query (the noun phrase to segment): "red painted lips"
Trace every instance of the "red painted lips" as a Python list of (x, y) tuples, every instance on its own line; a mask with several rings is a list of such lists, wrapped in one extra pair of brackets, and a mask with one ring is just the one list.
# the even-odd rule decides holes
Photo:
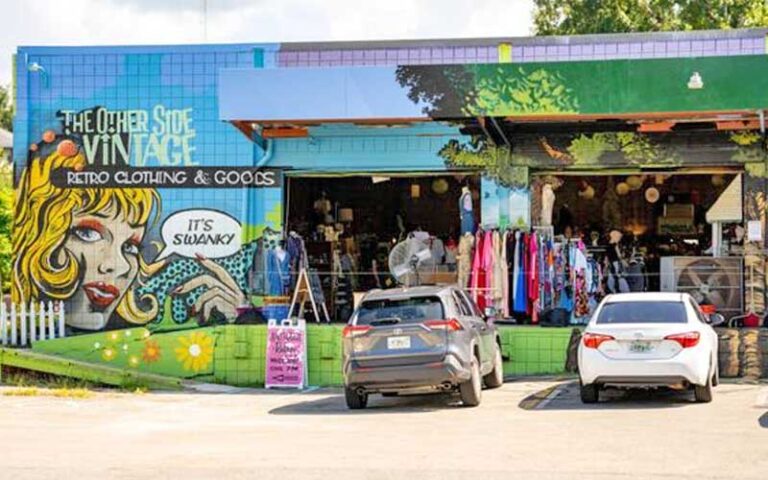
[(103, 282), (94, 282), (83, 285), (83, 288), (85, 293), (93, 305), (101, 308), (105, 308), (112, 304), (120, 295), (120, 290), (112, 285), (106, 284)]

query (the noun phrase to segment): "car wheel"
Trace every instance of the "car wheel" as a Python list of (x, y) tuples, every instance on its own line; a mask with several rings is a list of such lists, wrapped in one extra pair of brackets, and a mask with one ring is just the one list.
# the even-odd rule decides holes
[(471, 376), (469, 380), (460, 384), (459, 388), (461, 400), (465, 406), (472, 407), (479, 405), (481, 401), (482, 389), (482, 383), (478, 359), (473, 356), (471, 367)]
[(483, 380), (486, 386), (490, 389), (497, 388), (502, 386), (504, 381), (503, 365), (503, 361), (500, 349), (497, 347), (495, 351), (493, 369), (490, 373), (485, 376)]
[(346, 403), (349, 409), (364, 409), (367, 405), (368, 398), (368, 394), (364, 393), (360, 394), (355, 389), (345, 388), (345, 397)]
[(587, 404), (591, 404), (599, 402), (599, 386), (596, 384), (591, 384), (585, 385), (580, 383), (580, 396), (582, 403)]
[(699, 385), (694, 385), (694, 394), (696, 402), (701, 403), (708, 403), (712, 401), (712, 376), (709, 376), (706, 385), (703, 386)]

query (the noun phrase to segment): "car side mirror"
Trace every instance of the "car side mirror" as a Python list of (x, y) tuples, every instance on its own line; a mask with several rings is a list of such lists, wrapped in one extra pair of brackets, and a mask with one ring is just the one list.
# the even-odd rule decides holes
[(708, 321), (709, 325), (713, 326), (713, 327), (721, 325), (725, 323), (726, 323), (726, 321), (725, 317), (721, 314), (717, 313), (713, 313), (708, 316)]
[(485, 307), (483, 316), (487, 319), (492, 319), (496, 317), (497, 313), (497, 309), (491, 306)]

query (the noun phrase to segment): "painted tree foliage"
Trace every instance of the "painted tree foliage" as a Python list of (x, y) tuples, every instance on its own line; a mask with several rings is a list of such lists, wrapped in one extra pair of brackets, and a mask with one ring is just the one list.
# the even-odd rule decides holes
[(535, 9), (534, 16), (535, 31), (539, 35), (566, 35), (604, 33), (616, 33), (658, 31), (671, 31), (757, 27), (768, 25), (768, 4), (763, 0), (534, 0)]
[(481, 66), (477, 68), (477, 80), (471, 97), (467, 99), (464, 111), (467, 115), (476, 116), (492, 115), (499, 111), (523, 115), (542, 115), (558, 113), (578, 113), (578, 102), (561, 74), (541, 68), (532, 71), (522, 67), (512, 72), (497, 67), (494, 71), (489, 72)]
[(10, 131), (12, 131), (12, 119), (13, 115), (10, 94), (10, 88), (0, 85), (0, 128)]

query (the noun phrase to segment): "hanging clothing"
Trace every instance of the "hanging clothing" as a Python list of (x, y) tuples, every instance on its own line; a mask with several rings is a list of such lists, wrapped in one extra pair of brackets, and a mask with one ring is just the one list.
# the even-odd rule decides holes
[(484, 234), (479, 229), (475, 236), (475, 243), (476, 247), (474, 253), (471, 277), (471, 283), (472, 295), (474, 300), (482, 310), (485, 306), (485, 296), (480, 294), (482, 293), (486, 287), (486, 275), (483, 267), (484, 244)]
[(267, 270), (268, 294), (274, 296), (281, 296), (285, 295), (290, 291), (291, 275), (290, 265), (291, 257), (286, 250), (281, 250), (279, 254), (277, 249), (270, 249), (267, 255)]
[(538, 322), (537, 316), (539, 295), (539, 270), (538, 247), (538, 238), (536, 232), (529, 235), (528, 248), (528, 259), (529, 265), (527, 281), (529, 307), (528, 312), (533, 315), (533, 324)]
[(517, 246), (516, 237), (516, 232), (510, 232), (512, 231), (506, 233), (507, 244), (506, 242), (507, 255), (506, 259), (507, 263), (508, 277), (508, 293), (506, 301), (507, 309), (506, 314), (510, 318), (514, 309), (514, 299), (515, 297), (517, 273), (516, 268), (516, 250)]
[(494, 252), (493, 231), (488, 231), (484, 233), (483, 244), (482, 268), (485, 275), (484, 289), (482, 291), (482, 296), (485, 300), (480, 310), (484, 310), (486, 306), (493, 306), (494, 296), (493, 291), (495, 287)]
[(501, 236), (501, 257), (499, 262), (501, 266), (502, 296), (500, 300), (500, 310), (504, 318), (509, 318), (511, 313), (509, 307), (509, 289), (510, 285), (509, 280), (509, 266), (507, 256), (507, 247), (509, 235), (506, 233)]
[(462, 193), (459, 199), (459, 205), (461, 224), (461, 233), (474, 233), (474, 219), (472, 195), (470, 191), (467, 191)]
[(503, 297), (503, 284), (504, 282), (502, 264), (501, 260), (502, 256), (501, 248), (502, 246), (501, 235), (498, 231), (494, 231), (491, 237), (492, 247), (492, 253), (489, 268), (492, 272), (492, 280), (490, 286), (489, 299), (494, 307), (500, 311)]
[(571, 246), (571, 254), (573, 269), (574, 301), (574, 307), (573, 316), (577, 319), (588, 316), (590, 312), (588, 296), (587, 277), (588, 262), (585, 253), (585, 246), (580, 240), (577, 244)]
[(466, 289), (469, 285), (469, 280), (471, 272), (472, 256), (474, 241), (474, 236), (470, 234), (465, 234), (460, 237), (456, 258), (458, 269), (458, 282), (459, 288)]
[(527, 234), (518, 234), (516, 261), (517, 265), (516, 269), (517, 271), (515, 293), (514, 312), (526, 314), (528, 310), (526, 271), (526, 258)]
[(290, 257), (290, 264), (289, 266), (291, 278), (290, 285), (291, 289), (293, 289), (298, 278), (299, 269), (305, 267), (306, 259), (305, 248), (303, 240), (301, 237), (291, 232), (286, 239), (286, 250)]

